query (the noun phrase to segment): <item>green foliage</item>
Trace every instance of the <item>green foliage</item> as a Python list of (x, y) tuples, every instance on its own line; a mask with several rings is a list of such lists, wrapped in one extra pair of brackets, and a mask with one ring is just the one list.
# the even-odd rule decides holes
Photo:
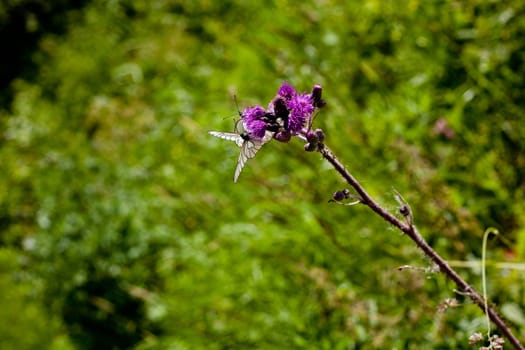
[(59, 331), (60, 320), (47, 312), (33, 289), (32, 285), (28, 279), (29, 275), (23, 271), (19, 269), (19, 253), (11, 249), (4, 248), (0, 250), (0, 301), (2, 305), (0, 312), (0, 336), (2, 348), (8, 350), (38, 349), (53, 349), (66, 350), (71, 349), (67, 342), (56, 336)]
[[(15, 300), (3, 313), (5, 323), (16, 317), (16, 329), (4, 327), (1, 348), (28, 348), (36, 342), (56, 345), (67, 336), (76, 348), (199, 349), (280, 349), (468, 348), (468, 336), (483, 329), (482, 312), (451, 290), (455, 287), (440, 275), (413, 269), (397, 270), (400, 265), (428, 266), (413, 244), (364, 208), (337, 206), (326, 202), (344, 184), (320, 157), (303, 151), (298, 139), (287, 144), (269, 143), (247, 166), (236, 185), (231, 181), (238, 150), (231, 144), (207, 136), (207, 130), (231, 130), (237, 112), (232, 96), (236, 95), (241, 107), (269, 102), (284, 79), (303, 91), (322, 83), (328, 104), (315, 121), (327, 133), (327, 143), (374, 197), (395, 211), (394, 188), (412, 205), (418, 227), (443, 256), (452, 260), (477, 259), (481, 254), (481, 236), (485, 227), (495, 226), (507, 240), (489, 243), (489, 259), (524, 258), (524, 248), (525, 129), (522, 95), (524, 80), (524, 6), (519, 2), (393, 2), (371, 1), (353, 3), (276, 1), (268, 4), (237, 1), (91, 1), (83, 11), (71, 13), (65, 35), (44, 35), (34, 56), (39, 72), (31, 79), (18, 79), (11, 85), (14, 99), (1, 113), (0, 156), (4, 170), (0, 179), (0, 240), (9, 252), (1, 256), (7, 271), (26, 275), (23, 282), (2, 277), (2, 297)], [(489, 296), (504, 309), (517, 333), (523, 332), (523, 273), (502, 274), (488, 268)], [(438, 312), (443, 299), (457, 296), (462, 306)], [(479, 285), (479, 272), (461, 271), (474, 285)], [(54, 315), (55, 327), (41, 327), (48, 315)], [(28, 290), (32, 291), (30, 309), (22, 304)], [(31, 336), (20, 340), (18, 335), (30, 331)]]

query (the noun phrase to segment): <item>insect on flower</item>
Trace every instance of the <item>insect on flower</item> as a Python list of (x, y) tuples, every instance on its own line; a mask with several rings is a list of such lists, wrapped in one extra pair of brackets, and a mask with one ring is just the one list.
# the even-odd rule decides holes
[[(321, 99), (322, 89), (320, 85), (315, 85), (310, 93), (299, 93), (285, 81), (279, 89), (276, 96), (270, 103), (266, 109), (258, 105), (246, 108), (243, 112), (239, 112), (240, 119), (235, 124), (234, 132), (208, 131), (211, 135), (235, 142), (241, 148), (234, 176), (235, 183), (248, 159), (254, 158), (259, 149), (273, 138), (280, 142), (287, 143), (294, 135), (306, 141), (306, 135), (315, 134), (311, 129), (315, 111), (327, 103)], [(309, 141), (308, 146), (310, 151), (319, 150), (322, 145), (321, 136), (316, 136), (316, 143)], [(239, 131), (237, 127), (240, 121), (243, 131)]]
[(209, 134), (217, 137), (235, 142), (240, 148), (240, 152), (234, 176), (234, 182), (237, 182), (239, 176), (248, 159), (254, 158), (256, 154), (264, 144), (268, 142), (272, 139), (274, 132), (265, 130), (262, 138), (256, 137), (245, 131), (241, 132), (238, 132), (237, 125), (240, 120), (236, 122), (235, 131), (237, 132), (230, 133), (232, 132), (209, 131)]

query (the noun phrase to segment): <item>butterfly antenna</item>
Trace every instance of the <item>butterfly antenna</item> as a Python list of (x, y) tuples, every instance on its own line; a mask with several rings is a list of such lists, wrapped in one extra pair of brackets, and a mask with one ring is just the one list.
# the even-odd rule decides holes
[(241, 118), (243, 116), (240, 110), (236, 96), (237, 95), (233, 95), (233, 97), (238, 113), (238, 114)]
[(238, 113), (238, 114), (240, 118), (236, 120), (234, 127), (234, 131), (237, 133), (240, 133), (238, 127), (239, 122), (242, 120), (243, 115), (240, 110), (236, 96), (237, 95), (233, 95), (233, 97)]

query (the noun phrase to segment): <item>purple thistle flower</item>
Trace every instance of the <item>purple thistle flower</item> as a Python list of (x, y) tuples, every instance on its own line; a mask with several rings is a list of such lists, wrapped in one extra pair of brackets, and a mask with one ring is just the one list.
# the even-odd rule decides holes
[(286, 100), (290, 100), (291, 99), (297, 94), (295, 89), (287, 82), (285, 80), (281, 86), (278, 91), (278, 96), (280, 96)]
[(266, 123), (261, 119), (266, 115), (266, 111), (263, 107), (259, 106), (253, 106), (245, 109), (242, 114), (243, 126), (250, 136), (261, 140), (264, 136), (266, 131)]
[(265, 136), (266, 128), (266, 124), (264, 121), (260, 120), (251, 120), (250, 122), (246, 122), (245, 127), (246, 125), (246, 129), (250, 136), (254, 138), (261, 139)]
[(242, 116), (243, 120), (247, 121), (256, 120), (261, 120), (264, 116), (266, 114), (266, 110), (261, 106), (258, 105), (254, 106), (245, 108), (242, 114)]
[(294, 96), (291, 100), (287, 101), (286, 105), (290, 112), (288, 119), (288, 130), (293, 134), (295, 134), (301, 130), (307, 121), (311, 116), (315, 108), (313, 105), (313, 102), (310, 95), (306, 94), (300, 94)]

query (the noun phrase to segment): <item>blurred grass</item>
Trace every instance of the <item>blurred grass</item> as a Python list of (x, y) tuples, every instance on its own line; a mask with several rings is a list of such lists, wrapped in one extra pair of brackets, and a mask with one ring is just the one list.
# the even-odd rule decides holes
[[(81, 10), (70, 11), (65, 35), (45, 34), (33, 58), (39, 74), (12, 82), (13, 102), (2, 110), (0, 199), (2, 238), (11, 272), (23, 272), (24, 282), (14, 282), (13, 297), (3, 287), (2, 298), (22, 298), (25, 288), (32, 290), (33, 317), (22, 317), (17, 327), (8, 327), (10, 317), (26, 307), (14, 302), (0, 323), (14, 335), (0, 340), (8, 348), (34, 348), (15, 341), (31, 328), (41, 348), (54, 348), (66, 334), (76, 348), (198, 349), (249, 348), (373, 349), (378, 348), (468, 348), (468, 335), (484, 329), (481, 312), (453, 291), (454, 286), (439, 275), (412, 270), (396, 271), (399, 265), (428, 266), (428, 262), (406, 239), (364, 208), (332, 205), (326, 202), (344, 184), (318, 155), (305, 153), (297, 139), (288, 144), (269, 143), (245, 168), (237, 185), (231, 181), (238, 150), (230, 143), (207, 136), (207, 130), (231, 130), (237, 113), (233, 95), (242, 107), (269, 102), (284, 79), (305, 92), (315, 83), (322, 84), (328, 106), (315, 121), (327, 133), (327, 143), (374, 197), (396, 212), (393, 187), (411, 203), (420, 230), (446, 259), (467, 261), (479, 259), (482, 233), (487, 226), (496, 226), (508, 241), (491, 241), (489, 255), (494, 261), (522, 261), (525, 238), (522, 215), (525, 180), (523, 92), (524, 9), (521, 2), (489, 3), (479, 1), (451, 2), (274, 2), (263, 5), (239, 1), (215, 2), (155, 1), (106, 2), (94, 0)], [(517, 335), (525, 330), (518, 314), (524, 305), (522, 271), (488, 269), (490, 297), (505, 310)], [(438, 305), (447, 297), (459, 297), (462, 307), (439, 312)], [(46, 330), (37, 325), (53, 314), (61, 324)], [(460, 270), (476, 286), (480, 278), (476, 271)]]

